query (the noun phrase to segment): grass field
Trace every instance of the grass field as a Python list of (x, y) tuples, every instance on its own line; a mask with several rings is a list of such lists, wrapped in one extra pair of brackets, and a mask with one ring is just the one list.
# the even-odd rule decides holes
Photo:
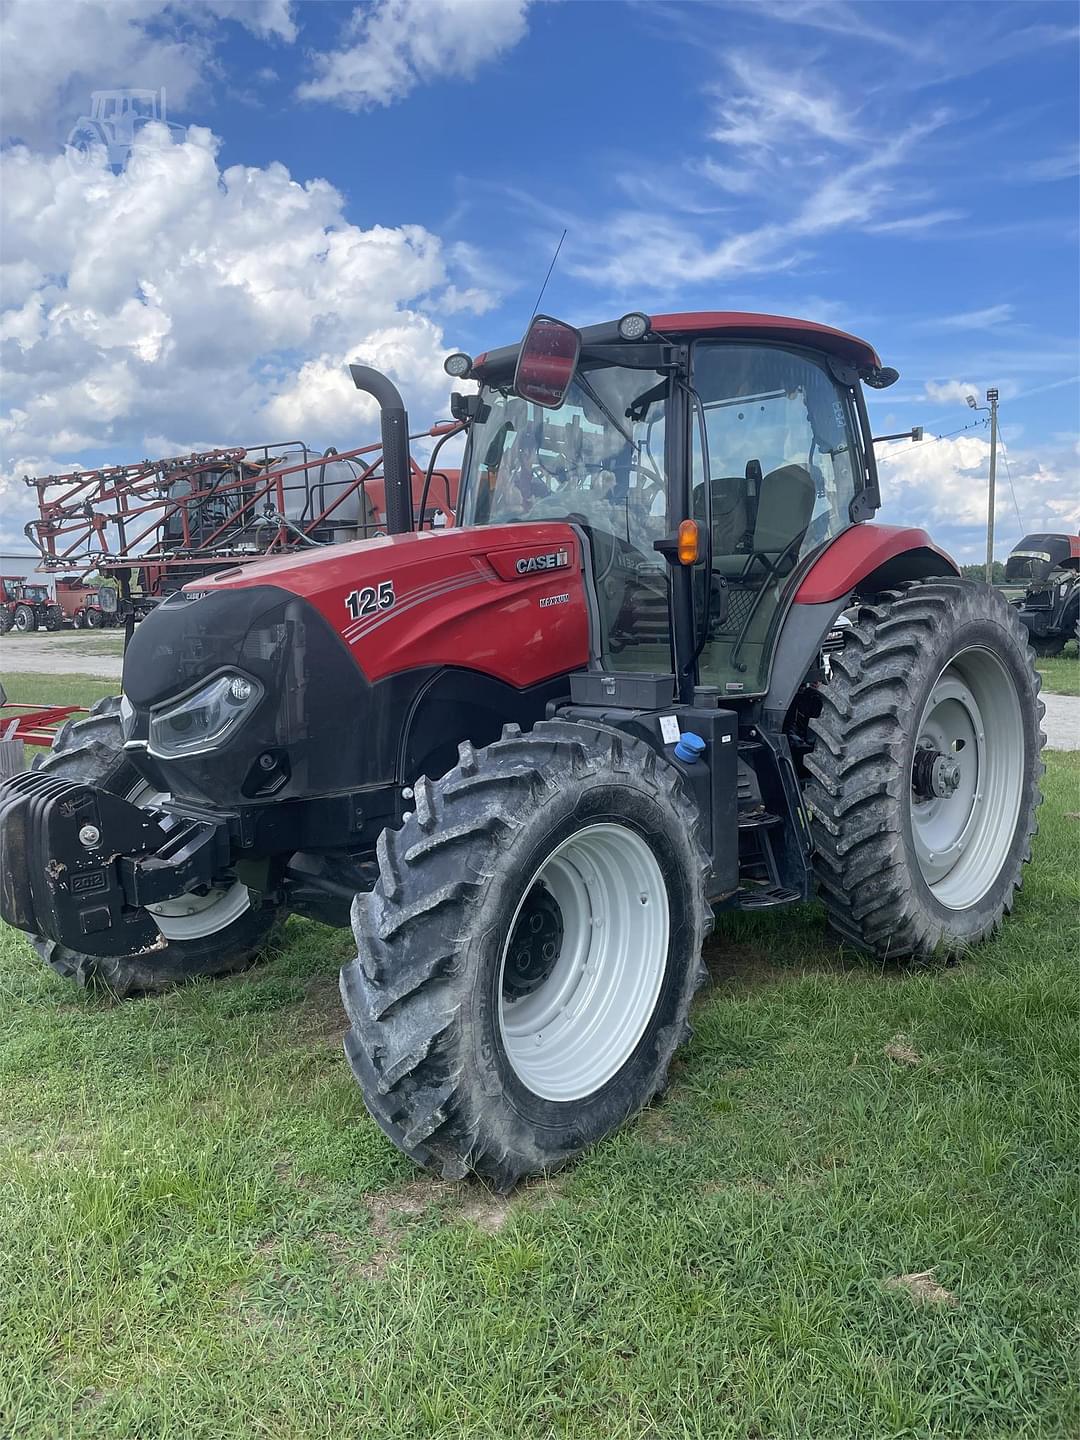
[(1053, 693), (1076, 695), (1080, 694), (1080, 662), (1077, 657), (1075, 644), (1071, 643), (1065, 654), (1055, 657), (1040, 658), (1037, 663), (1042, 676), (1044, 689)]
[(46, 973), (17, 935), (0, 934), (0, 1433), (32, 1440), (248, 1440), (406, 1440), (546, 1440), (894, 1440), (1076, 1436), (1080, 1420), (1074, 1373), (1077, 1308), (1077, 924), (1080, 911), (1080, 755), (1050, 756), (1037, 857), (1007, 931), (960, 965), (937, 973), (880, 972), (830, 943), (816, 909), (722, 922), (707, 951), (712, 977), (666, 1099), (571, 1170), (501, 1201), (476, 1185), (447, 1185), (418, 1174), (369, 1121), (341, 1054), (336, 968), (350, 952), (349, 936), (293, 919), (271, 961), (242, 977), (128, 1005), (81, 993)]

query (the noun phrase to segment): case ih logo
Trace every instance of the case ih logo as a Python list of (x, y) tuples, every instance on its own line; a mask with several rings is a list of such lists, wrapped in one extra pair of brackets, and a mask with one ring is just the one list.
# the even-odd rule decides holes
[(561, 549), (555, 552), (520, 558), (516, 563), (516, 570), (519, 575), (524, 575), (569, 567), (569, 558), (567, 550)]

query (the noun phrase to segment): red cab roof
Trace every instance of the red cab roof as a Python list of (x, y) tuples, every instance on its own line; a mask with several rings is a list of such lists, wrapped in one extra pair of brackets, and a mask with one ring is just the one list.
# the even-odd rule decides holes
[[(844, 359), (861, 371), (880, 369), (881, 362), (874, 348), (867, 342), (840, 330), (807, 320), (748, 312), (683, 312), (650, 316), (650, 324), (659, 333), (679, 336), (714, 335), (737, 339), (757, 339), (806, 346)], [(479, 354), (474, 360), (471, 373), (473, 377), (482, 379), (513, 366), (517, 358), (519, 343)], [(606, 322), (581, 329), (582, 345), (615, 343), (618, 339), (616, 322)]]
[(763, 339), (806, 345), (847, 359), (859, 367), (880, 368), (881, 362), (874, 348), (867, 342), (846, 332), (808, 320), (749, 312), (684, 312), (650, 316), (653, 328), (663, 334), (722, 334), (732, 338)]

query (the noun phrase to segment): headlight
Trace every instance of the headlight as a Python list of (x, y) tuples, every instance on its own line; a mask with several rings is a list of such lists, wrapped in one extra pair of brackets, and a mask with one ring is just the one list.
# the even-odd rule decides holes
[(166, 759), (203, 753), (217, 747), (230, 737), (252, 714), (263, 694), (263, 687), (256, 679), (234, 672), (227, 672), (216, 677), (201, 688), (184, 698), (151, 711), (148, 749), (151, 754)]

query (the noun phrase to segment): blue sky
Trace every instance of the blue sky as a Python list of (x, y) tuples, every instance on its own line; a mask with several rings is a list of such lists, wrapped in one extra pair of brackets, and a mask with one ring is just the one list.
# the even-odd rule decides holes
[[(1021, 527), (1078, 528), (1077, 8), (1071, 4), (622, 3), (618, 0), (376, 0), (371, 4), (222, 0), (190, 5), (118, 0), (46, 5), (10, 0), (5, 6), (5, 210), (3, 470), (9, 477), (210, 444), (272, 438), (281, 427), (319, 444), (355, 445), (369, 436), (374, 418), (342, 380), (347, 358), (375, 359), (398, 377), (418, 422), (446, 406), (439, 359), (448, 348), (484, 349), (520, 335), (561, 232), (568, 231), (543, 307), (582, 323), (636, 309), (757, 309), (820, 319), (867, 336), (903, 379), (873, 406), (881, 431), (921, 424), (946, 440), (885, 451), (886, 519), (924, 523), (963, 559), (981, 555), (987, 443), (963, 395), (998, 385), (1008, 466), (998, 504), (1002, 556)], [(72, 177), (62, 146), (94, 89), (165, 86), (171, 132), (149, 132), (152, 165)], [(4, 522), (23, 510), (21, 486), (7, 485)]]

